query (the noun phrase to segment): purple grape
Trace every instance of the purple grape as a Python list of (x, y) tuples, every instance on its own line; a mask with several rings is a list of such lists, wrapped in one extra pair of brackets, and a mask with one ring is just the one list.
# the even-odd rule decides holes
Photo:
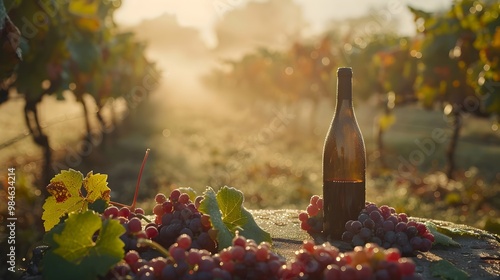
[(423, 242), (422, 238), (418, 236), (417, 236), (410, 238), (410, 244), (411, 244), (413, 249), (418, 250), (420, 250)]
[(348, 231), (349, 231), (353, 232), (352, 223), (355, 221), (351, 220), (348, 220), (345, 225), (345, 229)]
[(366, 228), (361, 228), (360, 232), (359, 233), (360, 237), (365, 240), (369, 240), (370, 239), (372, 235), (372, 231), (370, 229)]
[(398, 218), (394, 215), (389, 216), (386, 220), (388, 220), (392, 222), (393, 222), (394, 226), (395, 225), (399, 222)]
[(369, 215), (364, 213), (360, 214), (358, 217), (358, 221), (361, 221), (359, 222), (364, 223), (368, 218), (369, 220)]
[(364, 227), (371, 229), (373, 229), (375, 226), (375, 222), (371, 219), (369, 218), (363, 222)]
[(365, 209), (366, 209), (368, 214), (370, 214), (375, 211), (380, 211), (378, 207), (374, 204), (370, 204), (366, 206)]
[(383, 228), (385, 232), (392, 231), (394, 231), (394, 223), (391, 221), (387, 220), (383, 222)]
[(384, 240), (388, 242), (392, 245), (394, 242), (395, 244), (396, 238), (396, 233), (393, 231), (388, 231), (386, 232), (385, 232), (384, 236)]
[(407, 230), (407, 226), (406, 222), (400, 222), (396, 224), (395, 229), (396, 232), (405, 232)]
[(432, 242), (428, 239), (427, 238), (423, 238), (422, 240), (422, 244), (420, 248), (420, 251), (425, 252), (426, 252), (430, 250), (432, 246)]
[(376, 211), (374, 211), (369, 214), (370, 218), (375, 222), (384, 220), (383, 219), (383, 218), (380, 212)]
[(352, 231), (355, 233), (358, 233), (361, 229), (363, 226), (361, 222), (359, 221), (353, 221), (351, 224)]
[(363, 246), (365, 244), (365, 240), (358, 234), (355, 234), (352, 239), (352, 242), (353, 246)]
[(354, 235), (351, 231), (345, 231), (342, 235), (342, 240), (346, 242), (351, 242)]
[(409, 238), (410, 236), (410, 238), (418, 235), (418, 231), (416, 227), (414, 226), (408, 226), (406, 232), (408, 236)]

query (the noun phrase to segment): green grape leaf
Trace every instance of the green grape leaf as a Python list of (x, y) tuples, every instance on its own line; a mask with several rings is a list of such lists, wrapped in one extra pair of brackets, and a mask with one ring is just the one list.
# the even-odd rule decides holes
[(232, 245), (232, 240), (235, 234), (231, 232), (225, 224), (223, 220), (222, 215), (217, 200), (215, 191), (209, 187), (204, 193), (204, 198), (201, 203), (198, 210), (210, 216), (210, 218), (213, 228), (218, 231), (217, 236), (217, 240), (219, 247), (219, 249), (226, 248)]
[(436, 245), (441, 244), (439, 245), (449, 246), (453, 246), (460, 247), (460, 244), (455, 241), (450, 237), (438, 231), (438, 227), (433, 223), (429, 221), (426, 221), (425, 224), (429, 231), (433, 234), (435, 239), (434, 244)]
[(82, 173), (71, 169), (62, 171), (52, 179), (47, 187), (47, 191), (51, 194), (45, 201), (43, 207), (44, 211), (42, 215), (46, 232), (59, 223), (60, 218), (69, 213), (76, 211), (84, 211), (88, 209), (88, 204), (100, 199), (109, 202), (110, 198), (110, 190), (107, 186), (106, 175), (88, 173), (84, 179)]
[(435, 262), (431, 263), (430, 269), (433, 277), (438, 277), (441, 279), (452, 279), (456, 280), (469, 279), (470, 277), (466, 272), (456, 267), (451, 263), (448, 261), (444, 260), (440, 260)]
[(225, 186), (218, 191), (216, 195), (212, 188), (209, 188), (205, 191), (203, 199), (199, 208), (200, 211), (210, 215), (213, 227), (218, 231), (218, 242), (221, 249), (230, 246), (236, 231), (241, 235), (254, 240), (258, 243), (265, 241), (272, 243), (271, 235), (258, 226), (250, 212), (243, 207), (244, 198), (243, 193), (236, 189)]
[(242, 230), (241, 225), (246, 224), (247, 222), (247, 216), (245, 216), (242, 210), (242, 205), (244, 200), (243, 193), (233, 188), (224, 187), (218, 191), (217, 196), (217, 201), (221, 211), (223, 219), (227, 227), (233, 232), (237, 230)]
[(242, 192), (234, 188), (225, 186), (217, 192), (217, 200), (222, 211), (223, 219), (225, 223), (231, 231), (239, 230), (239, 234), (252, 239), (259, 243), (264, 241), (272, 243), (271, 235), (259, 227), (253, 218), (252, 214), (243, 207), (244, 197)]
[(477, 233), (470, 229), (465, 228), (451, 227), (443, 226), (439, 225), (435, 225), (438, 232), (442, 233), (448, 236), (465, 236), (476, 237), (480, 237), (481, 235)]
[[(102, 276), (106, 274), (112, 266), (120, 261), (124, 256), (124, 244), (119, 237), (126, 232), (124, 228), (117, 220), (108, 219), (102, 220), (98, 214), (92, 211), (86, 211), (79, 213), (70, 213), (68, 218), (65, 222), (53, 228), (47, 235), (45, 240), (51, 247), (44, 257), (44, 277), (47, 279), (96, 279), (98, 275)], [(93, 236), (98, 233), (97, 239), (93, 242)]]

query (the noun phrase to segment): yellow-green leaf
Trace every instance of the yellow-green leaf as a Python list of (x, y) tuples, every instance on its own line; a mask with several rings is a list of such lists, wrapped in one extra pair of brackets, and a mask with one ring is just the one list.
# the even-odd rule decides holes
[(43, 210), (42, 218), (44, 221), (44, 227), (46, 231), (50, 230), (53, 227), (58, 224), (61, 217), (68, 213), (76, 211), (86, 210), (85, 207), (86, 206), (85, 201), (82, 197), (72, 197), (65, 201), (61, 203), (56, 201), (55, 196), (49, 196), (46, 200), (43, 206)]
[[(100, 199), (110, 201), (110, 190), (106, 183), (107, 176), (90, 172), (83, 179), (83, 173), (72, 169), (62, 171), (52, 179), (47, 187), (48, 192), (52, 195), (45, 200), (43, 207), (44, 211), (42, 215), (45, 230), (48, 231), (57, 224), (59, 223), (60, 218), (71, 212), (78, 211), (84, 211), (88, 209), (88, 204)], [(81, 193), (85, 190), (85, 194)]]
[(383, 114), (379, 119), (379, 125), (381, 130), (384, 131), (390, 128), (395, 122), (395, 116), (392, 114)]
[(73, 0), (69, 2), (69, 6), (68, 8), (70, 13), (81, 16), (87, 17), (96, 16), (98, 11), (99, 5), (100, 0)]
[(103, 174), (93, 174), (92, 171), (88, 173), (83, 182), (84, 187), (87, 192), (87, 202), (93, 202), (98, 199), (102, 199), (108, 201), (110, 200), (110, 189), (107, 185), (107, 175)]

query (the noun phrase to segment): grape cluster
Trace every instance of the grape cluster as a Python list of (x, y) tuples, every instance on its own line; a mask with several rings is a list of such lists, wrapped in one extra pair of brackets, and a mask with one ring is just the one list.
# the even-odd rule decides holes
[(174, 279), (219, 279), (223, 280), (238, 279), (278, 279), (278, 273), (282, 266), (285, 265), (285, 261), (276, 254), (270, 251), (270, 244), (264, 242), (258, 245), (252, 240), (237, 235), (233, 240), (233, 245), (214, 255), (210, 251), (191, 248), (192, 242), (191, 237), (186, 234), (182, 234), (177, 238), (176, 242), (169, 247), (168, 252), (168, 257), (158, 257), (148, 261), (144, 260), (137, 251), (132, 250), (127, 252), (123, 261), (116, 265), (107, 275), (105, 279), (123, 279), (129, 277), (142, 280), (157, 279), (167, 280)]
[(198, 210), (199, 205), (203, 197), (198, 196), (193, 203), (187, 193), (183, 193), (177, 189), (173, 189), (168, 198), (163, 193), (158, 193), (155, 197), (156, 204), (153, 210), (155, 217), (155, 222), (158, 226), (159, 233), (152, 239), (167, 248), (174, 244), (180, 235), (185, 234), (189, 236), (192, 240), (191, 248), (205, 249), (213, 253), (217, 252), (216, 236), (216, 232), (212, 227), (209, 215), (200, 213)]
[(135, 208), (133, 212), (129, 207), (124, 206), (124, 207), (119, 208), (115, 206), (110, 206), (105, 209), (102, 215), (103, 218), (109, 218), (118, 219), (125, 228), (127, 232), (120, 237), (125, 244), (125, 250), (138, 250), (137, 241), (140, 238), (146, 238), (151, 239), (158, 235), (158, 229), (154, 223), (149, 224), (143, 228), (141, 218), (145, 213), (142, 208)]
[(402, 257), (399, 251), (393, 248), (386, 250), (373, 243), (368, 243), (364, 247), (360, 246), (355, 247), (353, 251), (342, 253), (335, 247), (327, 243), (320, 245), (315, 245), (313, 241), (304, 241), (302, 248), (297, 252), (294, 260), (281, 268), (278, 275), (280, 279), (379, 279), (422, 279), (420, 275), (415, 272), (416, 265), (411, 259)]
[(306, 209), (306, 211), (299, 214), (299, 219), (301, 223), (301, 228), (309, 233), (309, 234), (320, 233), (323, 231), (323, 198), (317, 195), (313, 195), (310, 200), (310, 202)]
[(255, 241), (236, 234), (231, 246), (222, 250), (220, 253), (215, 255), (216, 259), (220, 260), (220, 269), (227, 272), (234, 278), (222, 278), (225, 279), (278, 279), (278, 273), (282, 266), (286, 264), (285, 260), (277, 254), (271, 251), (271, 245), (266, 242), (262, 242), (258, 245)]
[(163, 257), (154, 258), (148, 261), (142, 258), (138, 252), (134, 250), (129, 250), (125, 255), (124, 259), (119, 263), (114, 266), (108, 273), (105, 278), (114, 280), (129, 279), (145, 280), (162, 279), (161, 273), (164, 268), (168, 264), (173, 262), (168, 259)]
[(354, 246), (361, 246), (371, 242), (375, 243), (384, 248), (396, 248), (405, 255), (411, 255), (416, 251), (429, 251), (434, 241), (434, 237), (423, 223), (408, 220), (408, 216), (404, 213), (396, 213), (395, 209), (386, 205), (378, 207), (373, 203), (367, 203), (365, 207), (359, 215), (357, 220), (349, 220), (345, 226), (346, 231), (342, 234), (342, 240), (350, 243)]
[(162, 193), (158, 193), (155, 197), (156, 204), (152, 210), (155, 216), (154, 222), (150, 222), (144, 225), (143, 220), (148, 220), (144, 217), (145, 211), (141, 208), (136, 208), (132, 211), (129, 207), (125, 206), (120, 208), (113, 206), (106, 208), (102, 215), (103, 218), (109, 218), (118, 219), (125, 228), (127, 232), (120, 237), (124, 243), (126, 251), (133, 250), (140, 251), (144, 249), (137, 247), (137, 240), (143, 238), (153, 240), (166, 248), (171, 246), (181, 234), (187, 234), (193, 241), (191, 247), (199, 249), (205, 249), (213, 253), (217, 252), (216, 236), (216, 232), (212, 227), (209, 215), (201, 214), (198, 210), (199, 205), (203, 197), (199, 196), (193, 203), (187, 193), (183, 193), (178, 189), (173, 189), (168, 198)]
[(222, 280), (239, 279), (333, 279), (403, 279), (408, 280), (423, 279), (415, 272), (416, 267), (414, 262), (410, 259), (402, 257), (398, 249), (392, 248), (386, 250), (373, 243), (355, 247), (353, 251), (342, 253), (328, 242), (321, 245), (315, 245), (313, 241), (309, 240), (303, 242), (302, 249), (296, 251), (294, 260), (287, 262), (277, 254), (271, 251), (271, 245), (265, 242), (258, 244), (254, 241), (237, 234), (233, 240), (232, 245), (215, 254), (203, 249), (192, 248), (192, 238), (186, 234), (181, 234), (165, 253), (165, 257), (157, 257), (150, 260), (143, 259), (137, 251), (133, 250), (128, 251), (123, 260), (112, 268), (104, 279), (172, 280), (177, 279), (218, 279)]

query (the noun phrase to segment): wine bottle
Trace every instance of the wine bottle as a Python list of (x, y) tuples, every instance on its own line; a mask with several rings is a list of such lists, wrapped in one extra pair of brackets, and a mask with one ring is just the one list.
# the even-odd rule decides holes
[(345, 230), (345, 223), (349, 220), (355, 220), (365, 205), (365, 180), (366, 158), (364, 141), (355, 116), (352, 103), (352, 68), (339, 68), (337, 72), (337, 101), (334, 115), (324, 143), (323, 162), (323, 184), (324, 214), (324, 233), (331, 238), (340, 240), (342, 234)]

